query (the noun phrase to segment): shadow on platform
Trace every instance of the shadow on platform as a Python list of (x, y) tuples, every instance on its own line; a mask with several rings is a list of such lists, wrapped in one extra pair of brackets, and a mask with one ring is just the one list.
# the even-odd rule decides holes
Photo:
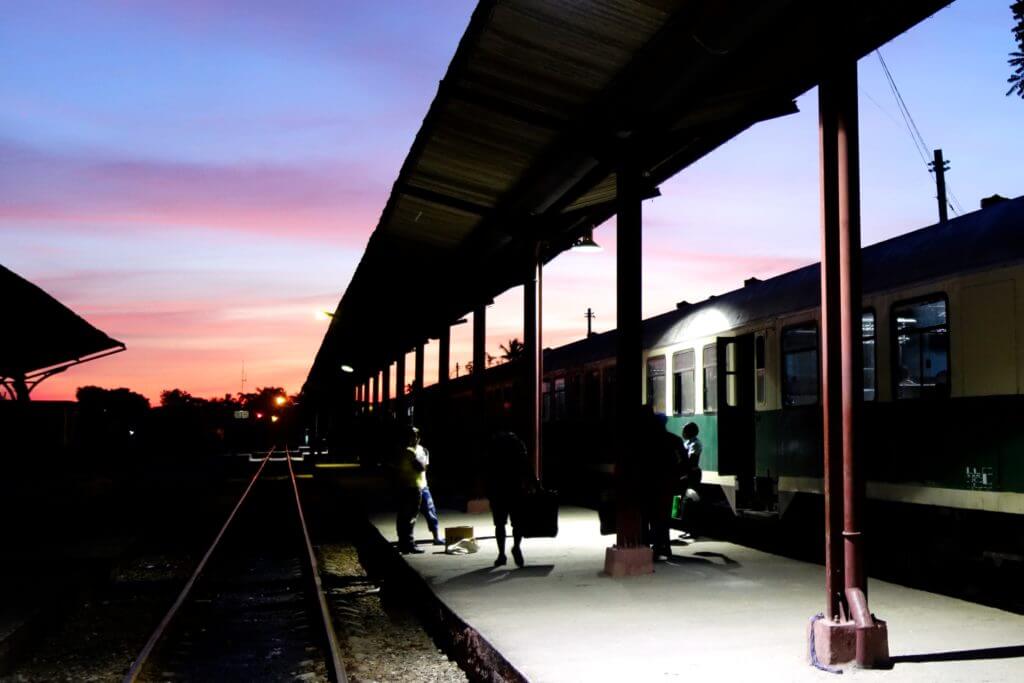
[(516, 579), (541, 578), (547, 577), (556, 566), (552, 564), (544, 564), (532, 565), (528, 564), (521, 568), (505, 566), (499, 567), (486, 567), (470, 571), (452, 578), (444, 582), (448, 586), (460, 586), (464, 587), (481, 586)]
[(891, 664), (896, 665), (906, 663), (921, 663), (944, 662), (1020, 658), (1024, 657), (1024, 645), (952, 651), (924, 654), (901, 655), (891, 657)]

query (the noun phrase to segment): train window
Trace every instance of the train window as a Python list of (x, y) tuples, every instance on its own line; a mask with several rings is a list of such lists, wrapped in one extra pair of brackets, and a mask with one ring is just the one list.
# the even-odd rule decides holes
[(577, 419), (581, 417), (582, 405), (581, 385), (582, 381), (581, 375), (577, 373), (569, 376), (566, 391), (567, 412), (569, 419)]
[(818, 403), (819, 381), (818, 344), (818, 333), (816, 324), (809, 323), (782, 329), (782, 362), (783, 378), (782, 385), (783, 405), (789, 407), (795, 406), (812, 405)]
[(862, 339), (863, 361), (863, 397), (865, 401), (876, 400), (876, 362), (875, 315), (874, 311), (869, 309), (862, 313)]
[(585, 417), (595, 419), (600, 418), (600, 375), (598, 370), (592, 370), (587, 373), (584, 388), (584, 413)]
[(949, 333), (947, 321), (947, 301), (945, 296), (932, 296), (927, 298), (909, 302), (895, 304), (892, 310), (895, 360), (893, 377), (895, 398), (902, 399), (940, 397), (949, 396)]
[(647, 405), (651, 407), (655, 413), (665, 413), (665, 382), (666, 360), (665, 356), (648, 357), (647, 366)]
[(672, 361), (673, 379), (673, 415), (693, 415), (695, 410), (695, 351), (691, 349), (674, 353)]
[(556, 420), (563, 420), (566, 416), (566, 382), (564, 378), (558, 378), (554, 380), (554, 416)]
[(718, 400), (717, 350), (715, 344), (704, 346), (702, 356), (703, 378), (703, 411), (707, 414), (717, 412)]
[(547, 422), (551, 420), (551, 383), (547, 381), (542, 383), (542, 421)]
[(613, 419), (616, 414), (617, 407), (615, 397), (616, 373), (614, 365), (606, 365), (603, 370), (603, 385), (602, 400), (604, 417), (608, 419)]
[(755, 399), (758, 404), (764, 404), (766, 399), (766, 363), (765, 340), (764, 334), (758, 334), (755, 338)]

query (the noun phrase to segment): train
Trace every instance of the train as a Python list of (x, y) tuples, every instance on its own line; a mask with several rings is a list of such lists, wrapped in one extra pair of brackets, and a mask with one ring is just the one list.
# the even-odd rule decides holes
[[(1013, 558), (1024, 556), (1024, 277), (1024, 199), (993, 198), (982, 209), (862, 248), (863, 411), (861, 440), (868, 504), (880, 518), (905, 520), (906, 532), (921, 536), (921, 524), (931, 524), (986, 551)], [(763, 281), (751, 277), (741, 288), (694, 303), (680, 302), (675, 309), (644, 321), (644, 390), (640, 399), (667, 418), (666, 428), (678, 434), (685, 423), (696, 422), (704, 445), (702, 493), (726, 502), (734, 515), (780, 519), (819, 514), (823, 493), (820, 358), (820, 265), (814, 264)], [(542, 399), (544, 481), (584, 501), (609, 487), (614, 460), (615, 330), (545, 351)], [(468, 429), (477, 415), (470, 377), (452, 379), (444, 400), (435, 384), (416, 399), (416, 421), (430, 424), (433, 416), (446, 415), (436, 435)], [(499, 427), (517, 425), (518, 373), (513, 362), (485, 371), (487, 424)]]

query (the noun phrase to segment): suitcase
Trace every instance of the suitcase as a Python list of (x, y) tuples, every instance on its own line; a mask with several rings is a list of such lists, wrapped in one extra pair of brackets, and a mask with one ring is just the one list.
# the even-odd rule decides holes
[(517, 533), (526, 538), (551, 537), (556, 537), (558, 533), (558, 499), (557, 492), (546, 490), (538, 490), (525, 494), (518, 509), (514, 526)]
[(603, 535), (615, 534), (617, 530), (616, 511), (616, 506), (614, 498), (600, 501), (598, 508), (598, 512), (600, 527), (600, 534)]

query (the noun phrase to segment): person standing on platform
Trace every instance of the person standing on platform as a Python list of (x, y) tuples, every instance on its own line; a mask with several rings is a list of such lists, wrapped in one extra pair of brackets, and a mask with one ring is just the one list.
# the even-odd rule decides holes
[(398, 490), (398, 508), (396, 522), (396, 528), (400, 552), (417, 554), (425, 552), (415, 546), (414, 531), (415, 523), (420, 512), (426, 517), (428, 527), (432, 534), (434, 545), (444, 545), (439, 535), (439, 521), (434, 502), (427, 484), (426, 471), (429, 465), (429, 452), (421, 445), (419, 430), (410, 425), (407, 436), (407, 445), (400, 454), (397, 470)]
[(684, 456), (681, 466), (680, 487), (683, 492), (684, 502), (684, 510), (683, 521), (690, 530), (681, 532), (680, 539), (691, 539), (696, 529), (692, 519), (696, 512), (696, 505), (700, 500), (697, 490), (702, 478), (702, 471), (700, 467), (700, 459), (702, 452), (702, 443), (698, 436), (699, 428), (695, 422), (688, 422), (682, 429)]
[(672, 555), (669, 538), (670, 518), (674, 487), (674, 478), (682, 452), (681, 445), (678, 438), (666, 430), (667, 418), (662, 414), (654, 413), (646, 406), (641, 417), (641, 428), (638, 441), (643, 450), (646, 463), (644, 488), (646, 496), (645, 515), (648, 542), (652, 545), (655, 557), (663, 556), (669, 559)]
[(513, 533), (513, 545), (511, 552), (515, 564), (522, 568), (525, 563), (521, 548), (522, 536), (515, 527), (524, 495), (537, 484), (525, 443), (513, 432), (497, 432), (489, 439), (485, 486), (491, 509), (498, 552), (493, 566), (507, 565), (506, 548), (506, 524), (511, 521)]

